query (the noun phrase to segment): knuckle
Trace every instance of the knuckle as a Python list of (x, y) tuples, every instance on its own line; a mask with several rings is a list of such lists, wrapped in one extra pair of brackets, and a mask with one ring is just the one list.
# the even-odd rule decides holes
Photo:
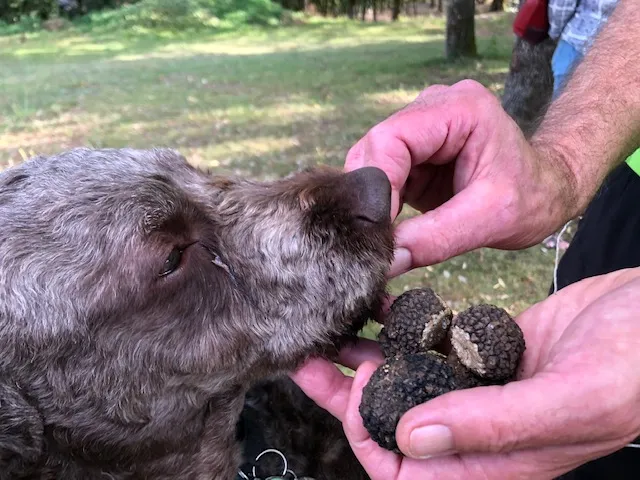
[(388, 121), (384, 121), (376, 125), (371, 128), (366, 135), (366, 140), (369, 146), (373, 148), (378, 147), (382, 143), (387, 142), (389, 137), (393, 135), (390, 130), (388, 123)]
[(492, 425), (490, 434), (487, 439), (487, 450), (491, 453), (505, 453), (510, 452), (518, 448), (523, 439), (522, 439), (520, 434), (525, 430), (518, 425), (515, 425), (515, 419), (507, 423), (503, 423), (497, 422)]
[[(447, 234), (449, 232), (444, 232), (439, 229), (434, 229), (431, 234), (430, 242), (417, 242), (414, 246), (415, 250), (417, 252), (418, 261), (423, 263), (428, 260), (431, 263), (440, 263), (450, 258), (456, 254), (458, 249), (453, 240), (453, 235)], [(429, 248), (424, 248), (426, 244)]]
[(482, 84), (475, 80), (469, 79), (465, 79), (455, 84), (453, 88), (474, 100), (477, 105), (481, 108), (483, 108), (499, 106), (500, 104), (496, 96)]
[(364, 156), (364, 147), (363, 142), (364, 141), (360, 140), (349, 149), (346, 156), (346, 169), (349, 170), (360, 165), (365, 160)]
[(464, 79), (452, 85), (454, 89), (462, 91), (466, 91), (470, 93), (478, 93), (483, 92), (481, 93), (487, 92), (487, 89), (479, 82), (475, 80), (471, 79)]
[(428, 99), (446, 91), (451, 87), (441, 84), (434, 84), (427, 87), (420, 92), (416, 98), (415, 102), (423, 102)]

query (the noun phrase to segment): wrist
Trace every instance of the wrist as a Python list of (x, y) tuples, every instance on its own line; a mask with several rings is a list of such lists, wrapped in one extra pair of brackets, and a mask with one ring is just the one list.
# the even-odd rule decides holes
[(544, 132), (531, 138), (531, 144), (543, 165), (553, 172), (553, 180), (555, 189), (559, 191), (557, 200), (562, 208), (563, 223), (582, 214), (595, 195), (609, 173), (618, 162), (610, 162), (589, 158), (587, 152), (584, 151), (584, 145), (575, 145), (572, 138)]

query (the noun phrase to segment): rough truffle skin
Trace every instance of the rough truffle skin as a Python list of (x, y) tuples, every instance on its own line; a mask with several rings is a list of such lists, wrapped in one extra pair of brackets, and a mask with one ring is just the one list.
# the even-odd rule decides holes
[(391, 307), (383, 328), (379, 336), (379, 342), (385, 357), (391, 357), (398, 354), (402, 354), (426, 352), (445, 339), (447, 332), (450, 327), (453, 314), (451, 310), (431, 288), (422, 288), (407, 291), (396, 298)]
[(478, 386), (482, 386), (490, 384), (490, 381), (480, 377), (463, 365), (454, 350), (446, 358), (447, 362), (452, 368), (459, 388), (473, 388)]
[(370, 380), (363, 390), (360, 412), (365, 427), (371, 436), (381, 447), (400, 454), (395, 437), (396, 428), (401, 416), (410, 409), (435, 397), (459, 388), (453, 368), (447, 362), (444, 356), (430, 353), (418, 353), (391, 357), (375, 371)]
[(460, 313), (453, 319), (451, 330), (451, 341), (453, 349), (460, 362), (482, 378), (497, 381), (509, 379), (515, 375), (521, 357), (525, 349), (525, 343), (521, 329), (505, 310), (491, 305), (479, 305), (470, 308)]

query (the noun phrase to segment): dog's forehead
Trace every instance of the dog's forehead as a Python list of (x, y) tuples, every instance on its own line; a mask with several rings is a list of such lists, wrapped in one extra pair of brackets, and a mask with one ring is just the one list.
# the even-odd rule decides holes
[[(191, 200), (204, 192), (208, 177), (188, 163), (183, 157), (171, 150), (105, 149), (101, 150), (75, 149), (56, 156), (35, 158), (0, 174), (0, 219), (26, 234), (25, 228), (40, 232), (55, 231), (57, 235), (77, 234), (81, 230), (111, 229), (147, 231), (178, 212), (191, 210)], [(128, 216), (129, 221), (117, 220)], [(38, 219), (34, 222), (30, 219), (34, 217)]]
[(178, 153), (169, 149), (138, 150), (134, 149), (101, 149), (95, 150), (82, 148), (68, 151), (56, 156), (34, 158), (17, 167), (17, 173), (30, 176), (42, 184), (49, 183), (53, 186), (65, 184), (80, 188), (91, 188), (108, 181), (115, 188), (119, 183), (124, 184), (130, 180), (152, 176), (165, 176), (183, 178), (188, 178), (198, 174), (197, 170), (193, 167)]

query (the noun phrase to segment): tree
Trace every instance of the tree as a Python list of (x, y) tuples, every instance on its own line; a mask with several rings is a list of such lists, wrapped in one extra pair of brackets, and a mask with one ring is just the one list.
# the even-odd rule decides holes
[(449, 60), (461, 57), (472, 57), (477, 56), (477, 48), (475, 38), (475, 0), (449, 0), (447, 3), (446, 46), (446, 56)]
[[(528, 137), (533, 135), (546, 111), (552, 97), (553, 85), (553, 75), (551, 65), (551, 60), (557, 44), (550, 38), (534, 45), (520, 38), (516, 38), (514, 43), (509, 71), (505, 84), (504, 92), (502, 96), (502, 104), (504, 109), (514, 120)], [(521, 7), (524, 0), (520, 0)]]
[(489, 10), (493, 12), (499, 11), (503, 11), (504, 9), (504, 0), (492, 0)]
[(356, 14), (356, 1), (354, 0), (347, 0), (346, 4), (347, 14), (350, 19), (354, 19)]
[(402, 0), (393, 0), (392, 7), (392, 19), (393, 21), (397, 21), (399, 17), (402, 6)]

